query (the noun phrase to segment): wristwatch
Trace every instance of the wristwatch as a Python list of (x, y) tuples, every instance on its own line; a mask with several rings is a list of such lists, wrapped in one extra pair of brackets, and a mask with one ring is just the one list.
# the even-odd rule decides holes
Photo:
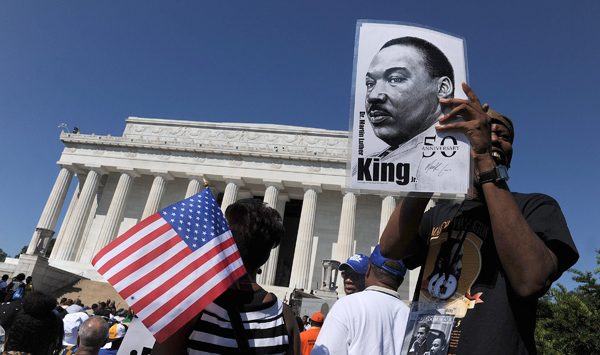
[(505, 181), (509, 180), (509, 178), (506, 166), (500, 165), (501, 166), (496, 166), (492, 169), (488, 171), (479, 174), (479, 181), (480, 185), (490, 182), (496, 182)]

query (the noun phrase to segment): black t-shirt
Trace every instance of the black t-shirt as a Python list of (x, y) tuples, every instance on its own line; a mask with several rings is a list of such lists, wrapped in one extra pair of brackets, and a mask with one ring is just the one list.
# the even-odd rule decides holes
[(0, 325), (6, 330), (4, 331), (9, 331), (12, 326), (14, 320), (16, 315), (21, 311), (22, 307), (22, 300), (16, 300), (18, 301), (13, 301), (0, 303)]
[[(537, 299), (524, 299), (517, 296), (512, 288), (502, 267), (495, 247), (487, 206), (480, 200), (466, 200), (462, 204), (436, 206), (425, 213), (419, 228), (418, 236), (424, 243), (419, 254), (404, 260), (409, 269), (424, 265), (421, 270), (419, 285), (419, 301), (427, 301), (431, 297), (428, 290), (429, 280), (440, 272), (441, 268), (455, 276), (459, 284), (454, 295), (444, 303), (458, 310), (447, 354), (535, 354), (534, 334)], [(577, 261), (579, 256), (558, 203), (548, 195), (512, 193), (514, 199), (530, 227), (558, 258), (559, 276)]]

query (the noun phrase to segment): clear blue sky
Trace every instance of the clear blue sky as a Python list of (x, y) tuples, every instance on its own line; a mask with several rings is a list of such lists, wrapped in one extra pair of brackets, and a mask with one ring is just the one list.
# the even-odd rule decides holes
[[(599, 1), (532, 1), (488, 1), (485, 6), (472, 1), (160, 1), (21, 1), (5, 0), (0, 2), (0, 117), (1, 129), (0, 202), (0, 247), (14, 257), (29, 242), (58, 173), (57, 164), (63, 147), (57, 126), (63, 122), (86, 133), (122, 135), (127, 116), (204, 121), (270, 123), (347, 130), (356, 19), (368, 19), (411, 22), (443, 30), (466, 38), (470, 83), (481, 99), (514, 119), (516, 129), (515, 150), (509, 185), (514, 192), (544, 192), (559, 200), (582, 258), (575, 267), (589, 271), (596, 266), (595, 251), (600, 245), (595, 224), (600, 215), (598, 182), (599, 170), (597, 92), (600, 80)], [(560, 282), (573, 286), (568, 275)]]

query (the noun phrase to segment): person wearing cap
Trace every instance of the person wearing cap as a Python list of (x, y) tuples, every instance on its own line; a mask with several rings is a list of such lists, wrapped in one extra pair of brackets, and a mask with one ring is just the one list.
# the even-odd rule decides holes
[(314, 346), (312, 354), (400, 354), (402, 346), (409, 314), (409, 308), (401, 299), (400, 295), (397, 291), (404, 279), (406, 268), (401, 261), (384, 258), (381, 254), (378, 244), (371, 255), (369, 263), (365, 276), (366, 290), (342, 298), (335, 303), (330, 311)]
[(341, 276), (344, 282), (344, 293), (347, 295), (365, 290), (365, 276), (369, 263), (369, 258), (362, 254), (355, 254), (348, 258), (346, 262), (341, 264), (338, 269), (341, 271)]
[[(441, 103), (454, 109), (439, 119), (438, 131), (446, 133), (461, 131), (466, 134), (471, 144), (475, 170), (473, 197), (453, 205), (439, 204), (424, 213), (430, 198), (408, 195), (394, 211), (381, 238), (381, 251), (384, 256), (403, 260), (410, 269), (421, 266), (423, 278), (417, 281), (416, 297), (419, 301), (434, 303), (441, 307), (452, 308), (456, 313), (450, 351), (454, 354), (531, 354), (536, 352), (534, 338), (537, 301), (560, 275), (578, 260), (579, 256), (558, 203), (549, 196), (541, 194), (523, 194), (511, 192), (508, 186), (508, 172), (513, 154), (514, 128), (512, 120), (482, 104), (471, 88), (463, 83), (463, 89), (469, 99), (443, 99)], [(460, 114), (465, 121), (452, 122)]]
[(71, 305), (66, 309), (67, 313), (63, 319), (64, 325), (64, 329), (63, 348), (67, 349), (68, 348), (70, 349), (76, 346), (77, 342), (77, 337), (79, 334), (79, 330), (81, 326), (89, 317), (87, 313), (85, 313), (82, 307), (77, 305)]
[(116, 324), (109, 328), (109, 334), (108, 341), (107, 345), (100, 350), (99, 355), (116, 355), (122, 343), (127, 331), (128, 327), (122, 324)]
[(300, 332), (301, 344), (301, 355), (310, 355), (313, 349), (316, 340), (321, 330), (321, 328), (325, 319), (322, 313), (318, 312), (315, 312), (310, 319), (310, 323), (311, 327), (307, 330), (301, 333)]

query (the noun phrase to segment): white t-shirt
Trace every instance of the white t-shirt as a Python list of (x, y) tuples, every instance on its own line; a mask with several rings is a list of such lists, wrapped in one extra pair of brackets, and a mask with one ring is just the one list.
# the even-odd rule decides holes
[(362, 355), (375, 354), (400, 354), (402, 348), (404, 336), (410, 310), (400, 299), (399, 294), (391, 290), (376, 286), (371, 286), (363, 291), (344, 297), (336, 302), (327, 316), (315, 344), (312, 354), (358, 354)]

